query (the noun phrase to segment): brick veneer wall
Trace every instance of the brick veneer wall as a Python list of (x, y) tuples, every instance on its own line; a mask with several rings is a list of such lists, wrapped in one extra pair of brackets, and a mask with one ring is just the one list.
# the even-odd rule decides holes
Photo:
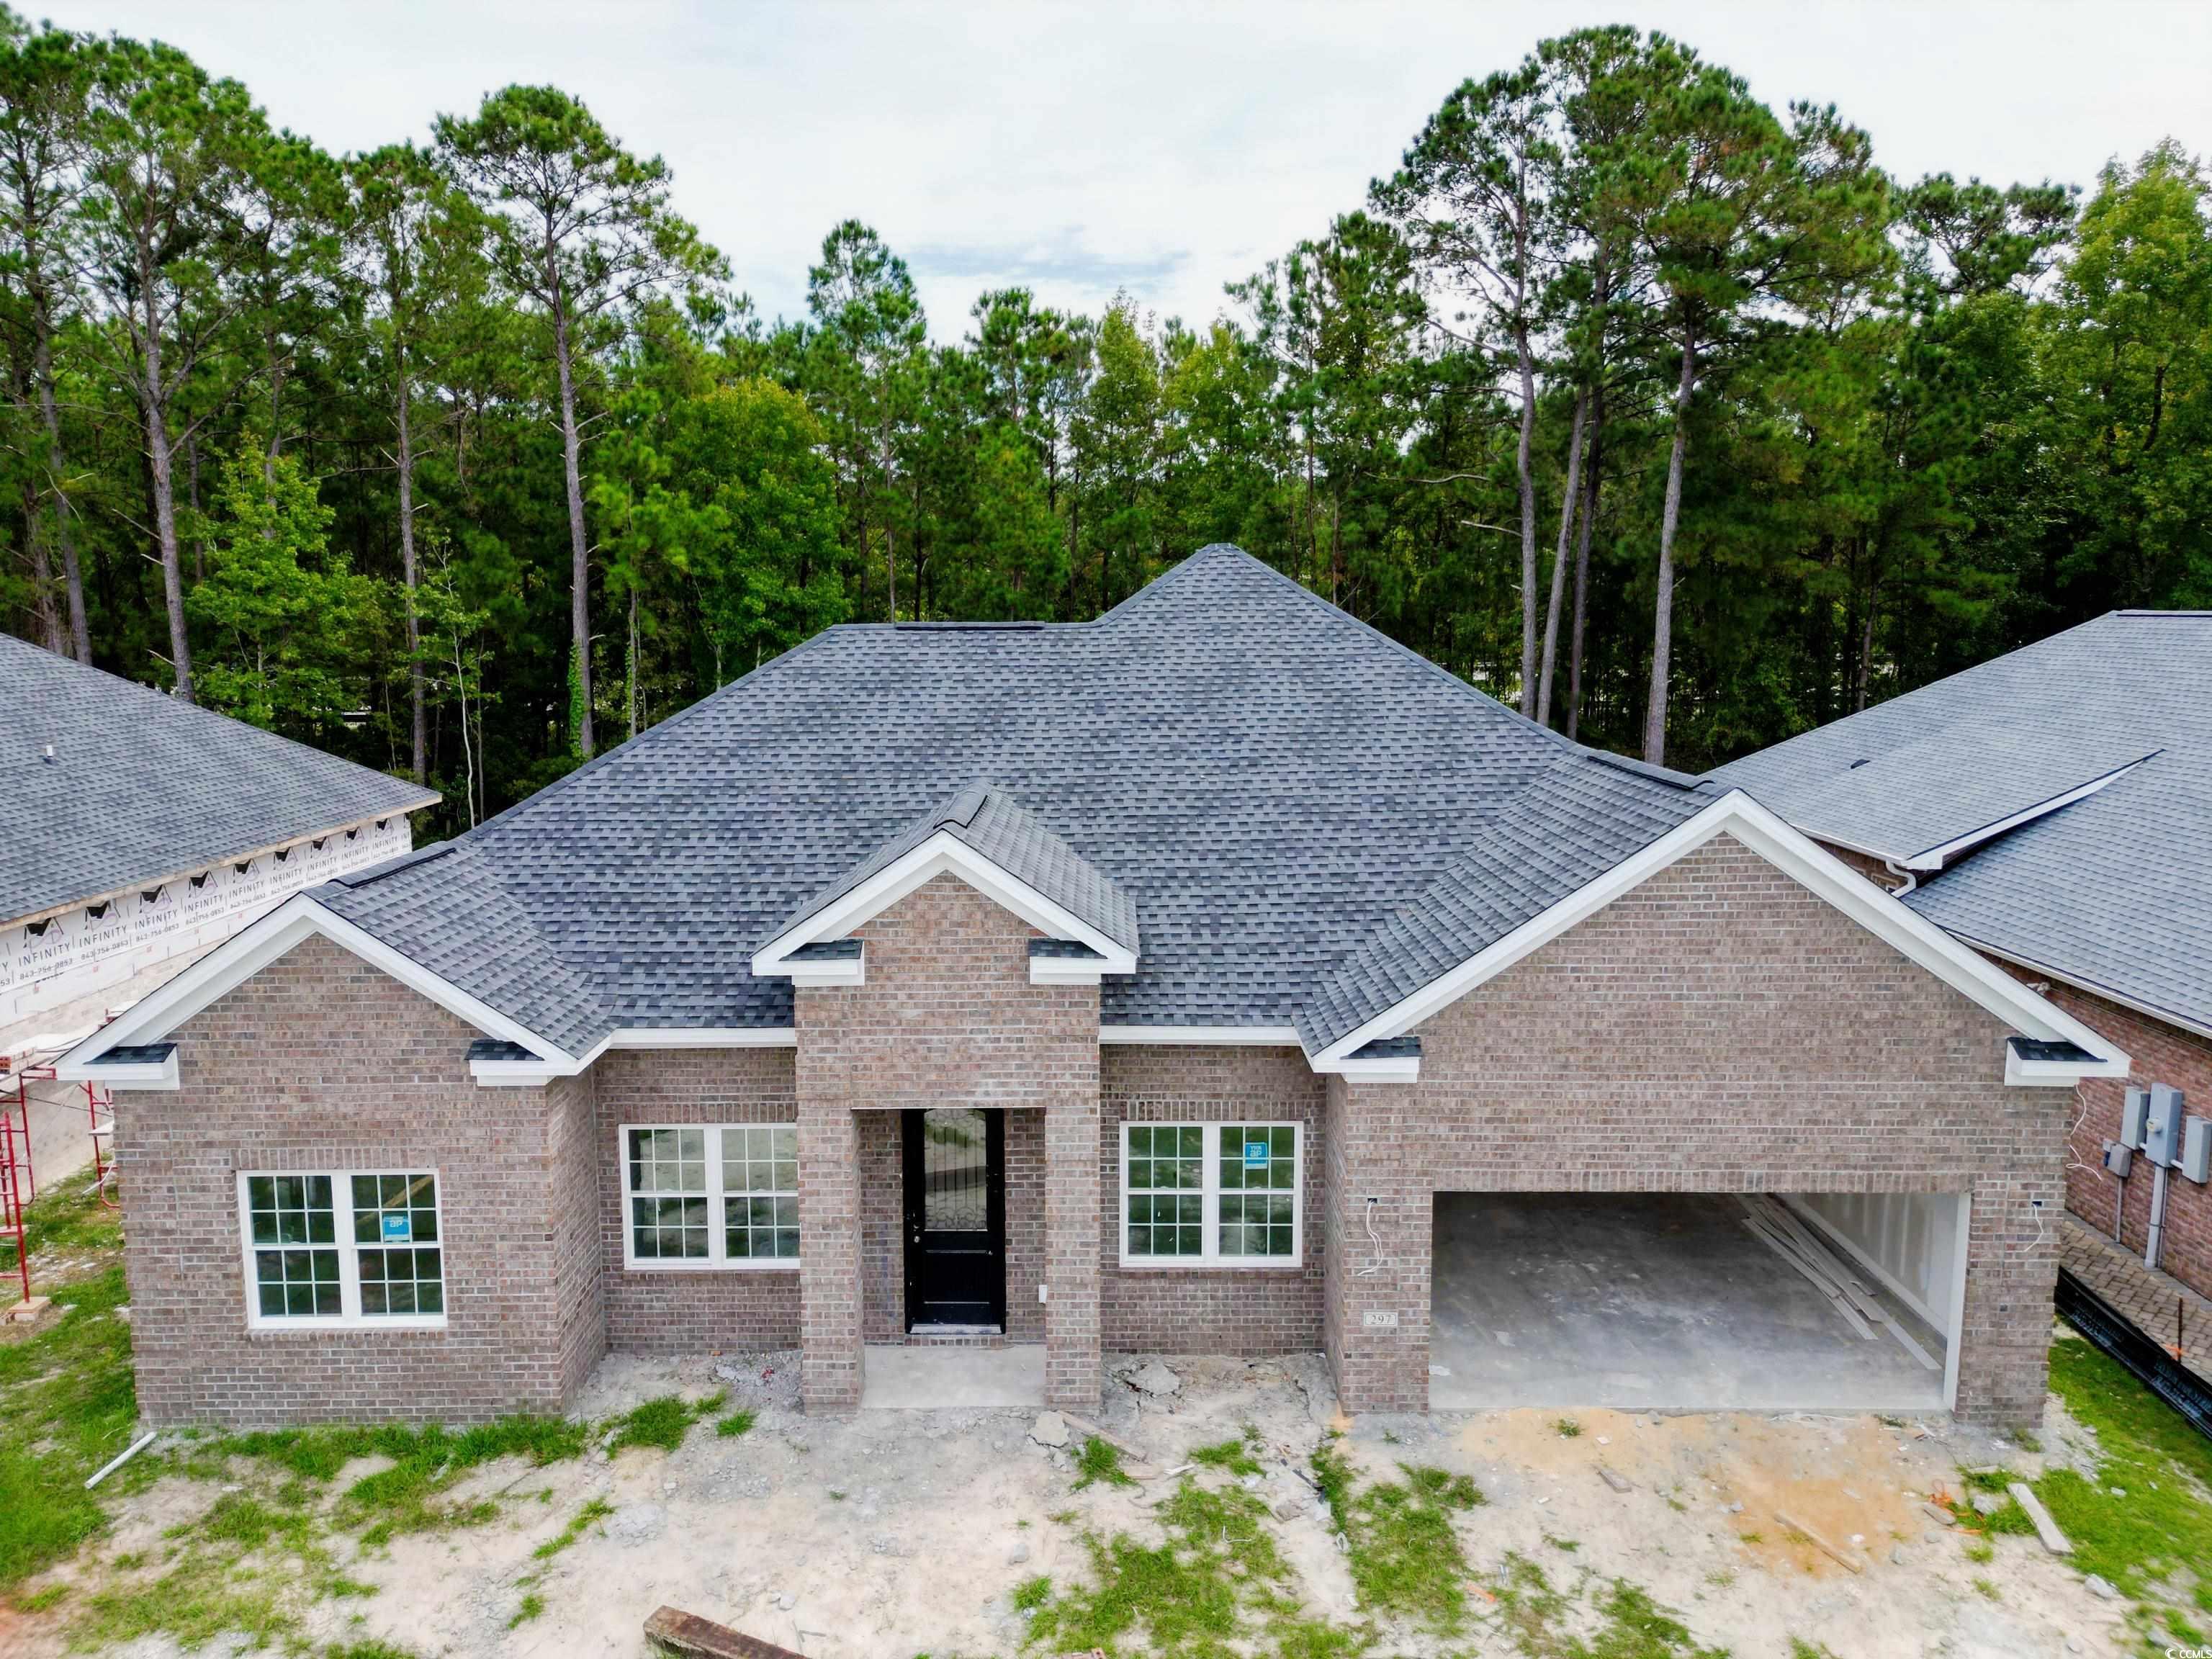
[[(340, 1419), (472, 1420), (517, 1410), (556, 1411), (604, 1340), (599, 1304), (578, 1262), (597, 1259), (575, 1223), (581, 1174), (577, 1132), (591, 1092), (580, 1080), (552, 1088), (478, 1088), (466, 1069), (472, 1030), (388, 976), (319, 938), (311, 938), (191, 1018), (178, 1032), (180, 1090), (118, 1093), (116, 1144), (126, 1206), (126, 1259), (141, 1413), (154, 1425), (209, 1422), (246, 1426)], [(249, 1330), (235, 1181), (239, 1170), (345, 1170), (429, 1168), (439, 1175), (448, 1324), (441, 1330)]]
[[(1330, 1170), (1324, 1337), (1348, 1408), (1421, 1408), (1426, 1399), (1432, 1201), (1436, 1191), (1967, 1191), (1973, 1200), (1958, 1410), (1980, 1421), (2037, 1420), (2044, 1387), (2069, 1091), (2003, 1086), (2002, 1025), (1730, 838), (1722, 836), (1655, 877), (1423, 1024), (1422, 1074), (1414, 1085), (1330, 1083), (1324, 1135)], [(1381, 1249), (1370, 1247), (1362, 1210), (1371, 1195)], [(1396, 1329), (1365, 1329), (1367, 1311), (1396, 1313)]]
[[(2049, 983), (2023, 973), (2045, 988), (2045, 994), (2128, 1053), (2133, 1067), (2129, 1079), (2085, 1079), (2077, 1088), (2066, 1167), (2067, 1204), (2073, 1212), (2110, 1236), (2120, 1184), (2102, 1166), (2103, 1143), (2118, 1139), (2124, 1093), (2130, 1085), (2169, 1085), (2185, 1092), (2186, 1115), (2212, 1117), (2212, 1042), (2061, 983)], [(2161, 1269), (2201, 1293), (2212, 1297), (2212, 1188), (2199, 1186), (2169, 1172), (2160, 1257)], [(2140, 1255), (2146, 1247), (2153, 1182), (2149, 1166), (2138, 1158), (2126, 1184), (2121, 1242)]]
[[(956, 878), (940, 875), (856, 930), (866, 950), (865, 986), (801, 988), (795, 994), (802, 1222), (801, 1333), (808, 1408), (844, 1412), (858, 1406), (864, 1335), (884, 1326), (866, 1313), (863, 1288), (869, 1281), (859, 1114), (956, 1104), (1042, 1114), (1043, 1194), (1048, 1395), (1055, 1403), (1095, 1408), (1098, 1390), (1097, 1233), (1098, 998), (1096, 988), (1030, 985), (1027, 951), (1037, 932)], [(1010, 1262), (1009, 1312), (1017, 1300)]]
[[(1325, 1201), (1324, 1084), (1296, 1048), (1114, 1045), (1102, 1048), (1102, 1121), (1099, 1154), (1103, 1200), (1100, 1242), (1103, 1336), (1108, 1349), (1212, 1352), (1253, 1356), (1314, 1351), (1321, 1346)], [(1120, 1264), (1121, 1124), (1125, 1121), (1234, 1121), (1246, 1119), (1297, 1121), (1301, 1125), (1303, 1260), (1290, 1267), (1188, 1269), (1167, 1267), (1123, 1268)]]
[[(619, 1352), (665, 1354), (793, 1346), (799, 1341), (799, 1268), (662, 1269), (624, 1267), (622, 1124), (676, 1125), (795, 1121), (797, 1111), (793, 1050), (775, 1048), (609, 1051), (590, 1069), (598, 1103), (593, 1150), (598, 1175), (592, 1248), (605, 1287), (607, 1345)], [(807, 1246), (802, 1216), (801, 1256)]]

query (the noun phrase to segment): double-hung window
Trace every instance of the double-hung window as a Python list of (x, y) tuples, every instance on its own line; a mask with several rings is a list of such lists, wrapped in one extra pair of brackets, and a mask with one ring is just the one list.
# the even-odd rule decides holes
[(437, 1176), (429, 1171), (242, 1173), (239, 1178), (240, 1218), (246, 1258), (249, 1324), (258, 1328), (437, 1327), (446, 1322), (444, 1257)]
[(1292, 1122), (1126, 1122), (1122, 1128), (1121, 1260), (1127, 1266), (1296, 1266), (1302, 1261), (1301, 1128)]
[(625, 1266), (635, 1270), (797, 1267), (799, 1239), (795, 1125), (787, 1122), (696, 1126), (623, 1126), (622, 1132)]

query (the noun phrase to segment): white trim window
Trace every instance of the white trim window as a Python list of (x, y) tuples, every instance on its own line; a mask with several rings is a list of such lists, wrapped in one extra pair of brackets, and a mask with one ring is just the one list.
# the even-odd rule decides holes
[(1210, 1123), (1127, 1121), (1123, 1124), (1121, 1168), (1121, 1261), (1126, 1267), (1297, 1267), (1302, 1263), (1302, 1128), (1294, 1122), (1237, 1121)]
[(268, 1328), (437, 1328), (446, 1323), (444, 1258), (438, 1177), (434, 1170), (240, 1172), (237, 1188), (249, 1326)]
[(630, 1270), (791, 1269), (799, 1266), (799, 1235), (795, 1123), (775, 1122), (722, 1125), (622, 1125), (620, 1146), (623, 1210), (623, 1263)]

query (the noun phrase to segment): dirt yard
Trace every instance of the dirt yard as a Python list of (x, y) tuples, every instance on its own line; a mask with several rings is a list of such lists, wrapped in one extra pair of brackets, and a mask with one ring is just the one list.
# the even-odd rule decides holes
[[(933, 1410), (809, 1419), (796, 1410), (794, 1354), (665, 1362), (610, 1359), (579, 1407), (600, 1425), (671, 1394), (713, 1402), (669, 1451), (648, 1444), (532, 1462), (500, 1455), (437, 1492), (436, 1524), (380, 1529), (342, 1523), (341, 1496), (391, 1460), (355, 1457), (313, 1481), (264, 1457), (169, 1447), (170, 1471), (121, 1501), (109, 1531), (23, 1588), (0, 1647), (25, 1658), (88, 1650), (140, 1658), (234, 1647), (222, 1597), (274, 1596), (260, 1632), (295, 1652), (435, 1656), (641, 1655), (644, 1617), (666, 1602), (818, 1659), (1060, 1650), (1437, 1655), (1809, 1657), (2112, 1655), (2139, 1651), (2124, 1598), (2103, 1599), (2031, 1535), (1980, 1531), (1962, 1471), (2000, 1464), (2031, 1476), (2070, 1459), (2094, 1474), (2095, 1450), (2054, 1402), (2038, 1454), (1948, 1425), (1848, 1417), (1510, 1413), (1343, 1421), (1319, 1362), (1169, 1359), (1172, 1391), (1143, 1393), (1121, 1360), (1101, 1426), (1141, 1455), (1120, 1469), (1078, 1429), (1058, 1448), (1038, 1443), (1035, 1412)], [(243, 1540), (212, 1582), (184, 1564), (216, 1535)], [(174, 1605), (197, 1594), (220, 1604), (196, 1624)]]

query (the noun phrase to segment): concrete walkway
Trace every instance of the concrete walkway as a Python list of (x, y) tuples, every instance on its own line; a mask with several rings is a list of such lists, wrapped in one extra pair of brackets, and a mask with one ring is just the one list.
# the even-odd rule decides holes
[(2069, 1212), (2059, 1223), (2060, 1263), (2122, 1316), (2170, 1353), (2174, 1352), (2177, 1327), (2180, 1328), (2184, 1345), (2179, 1357), (2187, 1368), (2212, 1385), (2212, 1303), (2166, 1273), (2147, 1267), (2138, 1254), (2115, 1243), (2110, 1236)]
[(925, 1345), (870, 1345), (864, 1349), (862, 1409), (1043, 1407), (1045, 1347), (1039, 1343), (993, 1348)]
[[(1739, 1200), (1718, 1194), (1438, 1194), (1435, 1221), (1431, 1407), (1443, 1411), (1521, 1407), (1685, 1410), (1824, 1410), (1914, 1413), (1944, 1409), (1944, 1376), (1923, 1366), (1886, 1331), (1862, 1339), (1813, 1285), (1747, 1227)], [(1885, 1304), (1940, 1362), (1942, 1340), (1885, 1294)]]

